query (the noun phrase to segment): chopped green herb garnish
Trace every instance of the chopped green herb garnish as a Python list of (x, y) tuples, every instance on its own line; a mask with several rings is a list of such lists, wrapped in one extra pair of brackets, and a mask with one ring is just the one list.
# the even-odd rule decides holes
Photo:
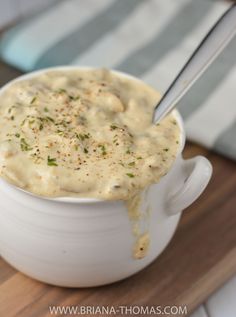
[(35, 98), (34, 96), (30, 103), (31, 104), (33, 104), (37, 99), (36, 95)]
[(17, 133), (14, 135), (18, 138), (21, 136), (19, 135), (21, 134)]
[(68, 92), (64, 89), (60, 88), (57, 92), (57, 93), (62, 94), (62, 93), (66, 93)]
[(42, 123), (40, 123), (39, 128), (40, 131), (43, 130), (43, 126), (44, 127)]
[(21, 138), (20, 142), (21, 141), (21, 143), (20, 144), (22, 152), (23, 151), (28, 151), (32, 150), (32, 149), (28, 143), (26, 142), (24, 138)]
[(14, 116), (11, 116), (11, 120), (14, 120)]
[(134, 178), (135, 177), (134, 174), (130, 173), (126, 173), (127, 176), (131, 178)]
[(106, 155), (107, 154), (106, 149), (104, 145), (98, 145), (98, 146), (101, 150), (102, 151), (102, 155)]
[(34, 120), (29, 120), (29, 126), (32, 130), (32, 124), (36, 121)]
[(139, 160), (143, 158), (140, 156), (136, 158)]
[(21, 122), (20, 126), (22, 127), (25, 123), (26, 119), (25, 119)]
[(55, 122), (54, 119), (48, 116), (47, 115), (46, 119), (54, 123)]
[(82, 141), (84, 141), (84, 136), (81, 134), (77, 134), (76, 132), (76, 137)]
[(61, 130), (57, 130), (56, 132), (60, 135), (63, 135), (65, 133)]
[(10, 114), (13, 108), (16, 108), (16, 106), (14, 105), (12, 106), (8, 109), (8, 113)]
[(168, 152), (169, 150), (169, 148), (165, 148), (164, 150), (163, 148), (163, 151)]
[(84, 148), (84, 153), (86, 153), (87, 155), (88, 151), (87, 148)]
[(118, 127), (114, 125), (110, 125), (110, 128), (113, 130), (117, 129)]
[(135, 166), (135, 162), (131, 162), (127, 164), (130, 166)]
[(48, 156), (47, 161), (47, 165), (50, 166), (58, 166), (56, 160), (56, 158), (50, 158), (50, 156)]
[(86, 140), (84, 139), (89, 139), (89, 134), (80, 134), (76, 133), (76, 137), (82, 141)]
[(49, 112), (48, 108), (46, 106), (44, 109), (45, 112)]
[(66, 128), (67, 126), (67, 122), (66, 124), (65, 120), (63, 120), (54, 124), (57, 126), (61, 125)]
[(130, 149), (127, 149), (126, 154), (131, 154), (131, 153)]
[(80, 98), (80, 96), (75, 96), (69, 95), (69, 99), (75, 101), (79, 100)]

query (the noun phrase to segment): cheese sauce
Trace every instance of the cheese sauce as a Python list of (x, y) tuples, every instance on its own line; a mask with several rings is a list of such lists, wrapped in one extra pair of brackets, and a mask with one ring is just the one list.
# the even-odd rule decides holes
[[(179, 127), (173, 114), (168, 115), (158, 126), (152, 123), (153, 110), (160, 96), (155, 90), (138, 81), (122, 77), (103, 69), (80, 71), (76, 70), (60, 71), (50, 71), (33, 78), (16, 82), (9, 86), (0, 96), (0, 173), (1, 177), (19, 187), (36, 194), (49, 197), (68, 196), (92, 197), (110, 200), (118, 199), (127, 200), (136, 195), (150, 184), (158, 182), (160, 178), (167, 173), (175, 159), (179, 147), (180, 135)], [(145, 235), (141, 244), (149, 244)]]

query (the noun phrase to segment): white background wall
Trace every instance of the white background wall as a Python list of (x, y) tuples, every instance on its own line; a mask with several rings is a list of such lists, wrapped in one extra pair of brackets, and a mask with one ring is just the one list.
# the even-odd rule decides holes
[(55, 0), (0, 0), (0, 28), (28, 14), (30, 14), (29, 13), (49, 4)]

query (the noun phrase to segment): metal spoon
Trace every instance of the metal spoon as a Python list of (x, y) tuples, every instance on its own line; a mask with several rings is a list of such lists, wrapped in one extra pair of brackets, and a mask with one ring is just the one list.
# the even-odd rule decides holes
[(156, 124), (168, 114), (177, 104), (184, 95), (211, 64), (230, 41), (236, 33), (236, 6), (234, 3), (219, 19), (203, 39), (192, 55), (169, 87), (155, 108), (153, 118), (153, 122)]

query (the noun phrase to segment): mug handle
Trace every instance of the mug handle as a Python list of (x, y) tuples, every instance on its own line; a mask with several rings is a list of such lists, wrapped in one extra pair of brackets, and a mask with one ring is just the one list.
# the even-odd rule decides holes
[(173, 215), (178, 213), (190, 205), (199, 197), (206, 187), (211, 177), (212, 173), (212, 166), (210, 162), (205, 157), (201, 156), (197, 156), (191, 159), (184, 160), (184, 169), (186, 177), (184, 183), (181, 187), (177, 192), (173, 194), (169, 194), (167, 201), (167, 209), (169, 214)]

